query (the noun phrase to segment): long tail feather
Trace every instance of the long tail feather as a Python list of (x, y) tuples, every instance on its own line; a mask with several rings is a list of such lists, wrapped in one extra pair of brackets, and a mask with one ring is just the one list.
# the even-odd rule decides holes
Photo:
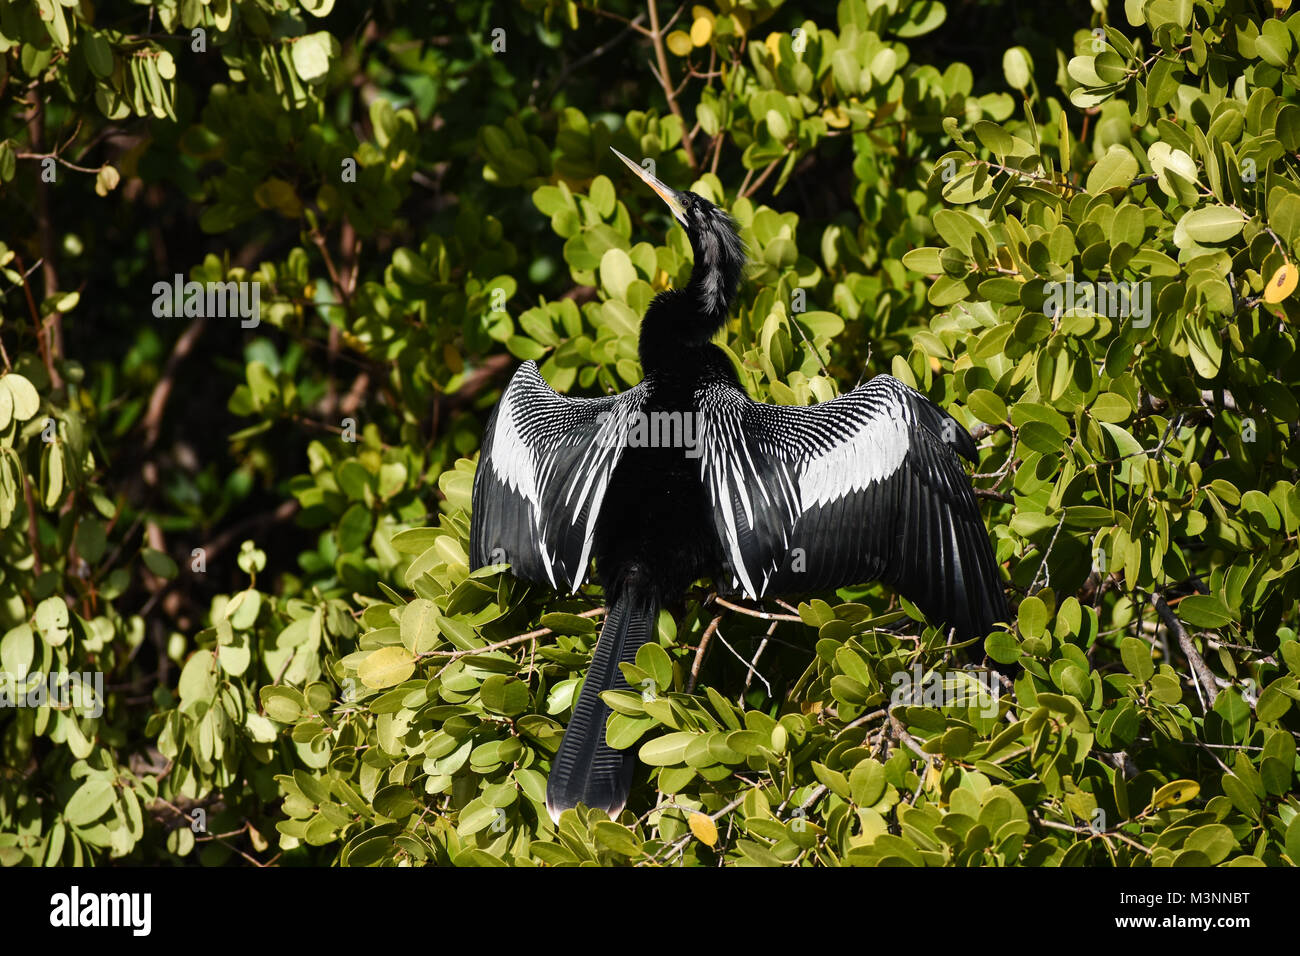
[(604, 809), (612, 817), (617, 815), (626, 803), (635, 762), (635, 751), (617, 751), (605, 742), (605, 728), (610, 709), (599, 696), (604, 690), (630, 689), (618, 666), (619, 661), (633, 663), (639, 648), (654, 636), (658, 610), (653, 599), (629, 587), (615, 599), (605, 620), (591, 664), (557, 755), (554, 760), (547, 788), (547, 808), (552, 819), (557, 821), (563, 810), (575, 807), (580, 802), (590, 807)]

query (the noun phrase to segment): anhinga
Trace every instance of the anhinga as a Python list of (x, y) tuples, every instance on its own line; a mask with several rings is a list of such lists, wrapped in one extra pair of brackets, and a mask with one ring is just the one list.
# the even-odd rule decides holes
[[(721, 591), (755, 598), (884, 581), (964, 639), (982, 636), (1008, 617), (999, 572), (960, 456), (976, 461), (976, 446), (964, 428), (921, 394), (884, 374), (833, 400), (807, 407), (769, 405), (750, 400), (725, 353), (710, 341), (727, 321), (746, 256), (731, 216), (695, 193), (674, 191), (619, 152), (620, 158), (665, 201), (688, 236), (695, 258), (688, 285), (656, 294), (642, 321), (638, 345), (644, 380), (621, 394), (580, 400), (553, 392), (531, 360), (517, 370), (488, 423), (473, 491), (471, 562), (475, 568), (507, 561), (518, 578), (577, 591), (594, 556), (608, 609), (590, 667), (548, 779), (547, 806), (552, 818), (580, 803), (618, 815), (627, 800), (634, 756), (606, 745), (604, 690), (629, 689), (618, 662), (634, 662), (638, 648), (654, 637), (658, 612), (700, 578), (712, 578)], [(675, 447), (634, 440), (636, 424), (657, 412), (693, 416), (695, 447)]]

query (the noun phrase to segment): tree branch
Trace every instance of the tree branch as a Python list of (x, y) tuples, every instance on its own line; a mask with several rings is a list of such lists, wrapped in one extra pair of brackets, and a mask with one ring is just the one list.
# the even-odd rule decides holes
[(699, 174), (699, 166), (692, 145), (689, 128), (670, 82), (664, 42), (664, 32), (660, 26), (656, 0), (647, 0), (647, 8), (649, 13), (651, 37), (658, 67), (656, 74), (671, 110), (681, 123), (682, 137), (682, 146), (688, 163), (695, 174)]
[(152, 449), (158, 440), (165, 408), (173, 389), (177, 372), (181, 363), (193, 350), (204, 330), (208, 320), (206, 315), (195, 319), (177, 340), (168, 358), (161, 375), (150, 396), (142, 424), (145, 436), (144, 450)]
[(1198, 681), (1208, 700), (1208, 706), (1212, 708), (1216, 700), (1218, 689), (1213, 673), (1195, 647), (1191, 637), (1159, 591), (1152, 593), (1153, 603), (1165, 626), (1176, 635), (1180, 647), (1187, 658), (1192, 669), (1194, 678)]

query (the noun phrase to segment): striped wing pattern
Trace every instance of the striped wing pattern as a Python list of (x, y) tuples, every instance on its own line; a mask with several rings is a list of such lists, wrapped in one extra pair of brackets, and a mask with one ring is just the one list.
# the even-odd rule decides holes
[(739, 390), (706, 389), (699, 393), (704, 453), (700, 463), (732, 587), (753, 599), (768, 594), (812, 592), (879, 579), (904, 594), (932, 619), (956, 628), (961, 638), (984, 635), (1008, 616), (1000, 576), (961, 456), (974, 461), (977, 449), (967, 431), (923, 395), (884, 374), (834, 400), (808, 407), (756, 404)]
[(586, 576), (600, 506), (625, 444), (630, 420), (646, 398), (642, 385), (614, 396), (581, 400), (558, 394), (546, 382), (534, 361), (522, 363), (488, 422), (474, 484), (470, 560), (473, 568), (507, 561), (518, 578), (576, 591)]

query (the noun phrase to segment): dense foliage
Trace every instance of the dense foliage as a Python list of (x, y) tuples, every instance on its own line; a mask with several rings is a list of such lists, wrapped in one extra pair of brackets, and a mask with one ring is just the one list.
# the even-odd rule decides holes
[[(1133, 0), (1108, 6), (843, 0), (814, 14), (774, 0), (727, 0), (676, 9), (622, 0), (369, 5), (325, 0), (162, 0), (146, 3), (0, 0), (0, 695), (0, 862), (456, 863), (1124, 865), (1300, 864), (1296, 739), (1300, 721), (1297, 267), (1300, 248), (1300, 16), (1265, 0)], [(722, 339), (754, 397), (785, 404), (821, 400), (887, 370), (954, 412), (981, 441), (976, 482), (1016, 618), (982, 645), (1007, 673), (991, 702), (941, 633), (880, 585), (747, 608), (699, 588), (669, 614), (628, 675), (646, 693), (612, 695), (611, 740), (639, 750), (642, 766), (621, 819), (570, 812), (554, 827), (542, 806), (546, 773), (593, 646), (602, 609), (597, 587), (564, 597), (467, 564), (469, 497), (483, 422), (518, 359), (536, 359), (556, 389), (590, 396), (637, 382), (637, 321), (656, 290), (684, 283), (691, 266), (686, 236), (608, 151), (610, 144), (732, 211), (753, 258), (737, 314)], [(218, 314), (188, 281), (256, 293)]]

